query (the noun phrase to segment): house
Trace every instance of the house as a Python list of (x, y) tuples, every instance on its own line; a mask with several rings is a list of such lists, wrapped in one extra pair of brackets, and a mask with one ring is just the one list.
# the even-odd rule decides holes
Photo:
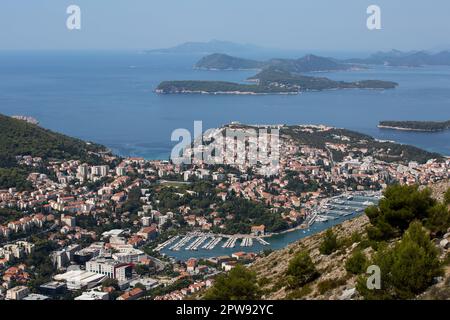
[(221, 266), (224, 271), (229, 271), (235, 267), (237, 263), (237, 261), (229, 261), (225, 262), (222, 262)]
[(145, 292), (141, 289), (139, 288), (135, 288), (131, 290), (118, 297), (117, 300), (122, 300), (127, 301), (136, 300), (143, 296)]
[(157, 229), (155, 226), (151, 226), (149, 227), (145, 227), (140, 230), (136, 235), (141, 237), (146, 240), (153, 239), (157, 234)]
[(263, 225), (259, 225), (261, 226), (252, 226), (251, 229), (251, 234), (257, 236), (264, 235), (265, 233), (265, 226)]
[(197, 259), (193, 258), (191, 258), (186, 261), (186, 271), (190, 273), (194, 273), (197, 266)]

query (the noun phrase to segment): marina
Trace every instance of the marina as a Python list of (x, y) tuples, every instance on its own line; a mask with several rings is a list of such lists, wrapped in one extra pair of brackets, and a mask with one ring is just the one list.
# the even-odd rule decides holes
[(159, 251), (163, 249), (167, 246), (174, 242), (175, 241), (180, 238), (180, 236), (176, 236), (172, 238), (171, 238), (159, 245), (154, 249), (157, 251)]
[(319, 206), (310, 211), (310, 213), (305, 219), (302, 225), (294, 229), (278, 234), (267, 234), (263, 236), (249, 235), (230, 235), (209, 233), (195, 232), (180, 236), (174, 236), (158, 246), (156, 250), (161, 252), (162, 254), (182, 259), (187, 259), (191, 257), (201, 258), (231, 254), (238, 250), (248, 252), (262, 252), (265, 248), (276, 249), (283, 248), (288, 244), (302, 238), (324, 230), (351, 218), (363, 214), (364, 210), (370, 205), (377, 204), (382, 194), (375, 192), (366, 192), (356, 193), (346, 194), (323, 200)]

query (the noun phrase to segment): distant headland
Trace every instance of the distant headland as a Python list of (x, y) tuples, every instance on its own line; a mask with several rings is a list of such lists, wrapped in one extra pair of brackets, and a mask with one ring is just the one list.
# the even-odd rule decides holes
[(409, 131), (432, 132), (437, 132), (446, 130), (450, 129), (450, 120), (448, 121), (440, 121), (442, 122), (436, 121), (381, 121), (378, 126), (379, 128), (384, 129), (388, 129)]

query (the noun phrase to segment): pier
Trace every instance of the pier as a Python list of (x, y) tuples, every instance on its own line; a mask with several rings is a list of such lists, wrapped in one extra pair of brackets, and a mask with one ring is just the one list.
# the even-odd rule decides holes
[(270, 243), (259, 237), (256, 237), (256, 240), (261, 244), (265, 246), (268, 245), (270, 245)]
[(167, 246), (174, 242), (175, 241), (181, 237), (179, 236), (174, 236), (173, 238), (169, 239), (156, 247), (155, 250), (155, 251), (159, 251), (163, 249)]

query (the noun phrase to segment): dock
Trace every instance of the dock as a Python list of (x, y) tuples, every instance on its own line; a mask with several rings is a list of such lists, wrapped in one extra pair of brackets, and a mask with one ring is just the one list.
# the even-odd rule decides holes
[(171, 238), (159, 245), (155, 248), (155, 251), (159, 251), (163, 249), (167, 246), (174, 242), (181, 237), (179, 236), (175, 236)]

